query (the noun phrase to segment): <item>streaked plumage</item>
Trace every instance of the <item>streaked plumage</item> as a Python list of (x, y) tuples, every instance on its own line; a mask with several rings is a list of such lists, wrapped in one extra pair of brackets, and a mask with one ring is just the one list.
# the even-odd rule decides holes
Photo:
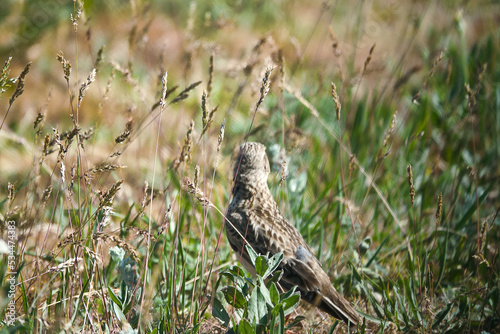
[(268, 188), (267, 179), (270, 172), (270, 167), (265, 146), (259, 143), (247, 143), (242, 145), (234, 167), (235, 182), (232, 201), (229, 207), (228, 218), (232, 224), (225, 222), (226, 232), (230, 244), (245, 268), (254, 274), (255, 272), (244, 247), (245, 243), (241, 235), (245, 236), (246, 241), (250, 244), (257, 253), (272, 255), (279, 252), (284, 253), (284, 259), (281, 265), (283, 276), (279, 283), (283, 289), (288, 290), (294, 286), (298, 287), (302, 299), (316, 306), (323, 311), (352, 325), (357, 325), (360, 321), (360, 317), (349, 302), (342, 297), (335, 289), (310, 248), (298, 231), (281, 213)]

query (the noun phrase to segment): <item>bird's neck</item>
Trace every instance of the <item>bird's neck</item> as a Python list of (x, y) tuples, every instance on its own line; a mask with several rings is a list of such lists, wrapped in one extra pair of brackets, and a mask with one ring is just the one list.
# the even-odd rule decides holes
[(259, 196), (270, 194), (269, 188), (267, 182), (267, 173), (245, 173), (239, 174), (236, 178), (234, 188), (234, 195), (238, 194), (244, 197)]

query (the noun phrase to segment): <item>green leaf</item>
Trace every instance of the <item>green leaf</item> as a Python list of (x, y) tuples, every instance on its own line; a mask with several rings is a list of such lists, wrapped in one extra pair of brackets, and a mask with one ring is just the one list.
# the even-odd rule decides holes
[(259, 282), (259, 286), (258, 287), (259, 291), (267, 304), (272, 307), (273, 307), (273, 303), (271, 299), (270, 293), (265, 284), (262, 278), (258, 276), (257, 278)]
[(432, 328), (437, 328), (439, 325), (444, 319), (451, 309), (453, 305), (453, 303), (448, 303), (445, 308), (438, 312), (436, 316), (435, 320), (432, 326)]
[(462, 229), (465, 225), (469, 221), (471, 216), (473, 215), (477, 208), (481, 206), (495, 183), (493, 181), (488, 188), (487, 190), (483, 191), (483, 192), (479, 197), (476, 204), (476, 201), (472, 201), (470, 206), (463, 217), (462, 218), (458, 223), (456, 226), (456, 229)]
[(256, 263), (256, 259), (258, 256), (258, 254), (256, 253), (252, 247), (247, 244), (245, 244), (245, 247), (250, 258), (251, 262), (255, 267)]
[(238, 309), (242, 309), (245, 308), (247, 303), (243, 294), (239, 290), (232, 286), (228, 286), (221, 289), (221, 290), (227, 302), (227, 303)]
[(292, 322), (291, 322), (286, 326), (285, 330), (288, 330), (299, 324), (302, 320), (306, 319), (306, 317), (301, 315), (296, 317), (295, 317)]
[(382, 248), (388, 240), (389, 238), (389, 234), (382, 242), (375, 252), (374, 252), (372, 256), (367, 262), (365, 265), (365, 267), (369, 267), (371, 263), (375, 260), (378, 254)]
[(255, 265), (256, 273), (259, 277), (260, 276), (264, 277), (264, 274), (268, 268), (268, 266), (266, 258), (263, 256), (258, 256), (255, 260)]
[(113, 307), (113, 311), (119, 321), (123, 323), (127, 323), (127, 321), (126, 317), (123, 313), (121, 309), (121, 306), (117, 304), (114, 302), (111, 303)]
[(252, 291), (248, 305), (248, 317), (251, 322), (258, 324), (267, 324), (267, 313), (268, 313), (266, 301), (260, 290), (256, 288)]
[(280, 252), (275, 254), (269, 259), (268, 267), (263, 276), (264, 279), (268, 279), (266, 278), (273, 273), (278, 267), (282, 261), (284, 257), (283, 253)]
[(214, 298), (213, 306), (212, 311), (212, 315), (220, 321), (221, 321), (224, 327), (228, 326), (230, 319), (230, 317), (220, 301), (216, 298)]
[(273, 274), (271, 278), (267, 279), (266, 284), (269, 288), (270, 285), (274, 283), (274, 284), (278, 283), (281, 278), (283, 274), (282, 270), (276, 270)]
[(282, 308), (280, 308), (279, 311), (279, 320), (280, 320), (278, 324), (278, 331), (276, 333), (280, 334), (284, 334), (285, 328), (284, 330), (285, 316), (284, 312)]
[(241, 320), (238, 324), (238, 328), (237, 333), (242, 334), (255, 334), (256, 332), (256, 331), (255, 327), (250, 324), (246, 319), (241, 319)]
[(287, 315), (291, 313), (299, 303), (300, 301), (300, 295), (299, 293), (295, 293), (284, 300), (282, 301), (283, 305), (282, 307), (285, 315)]
[(336, 320), (332, 325), (328, 333), (331, 334), (333, 334), (336, 328), (340, 322), (339, 320)]
[(273, 306), (275, 306), (280, 302), (280, 298), (278, 289), (277, 289), (275, 284), (271, 284), (269, 287), (269, 290), (270, 296)]
[(295, 293), (296, 287), (295, 285), (294, 287), (286, 292), (280, 296), (280, 300), (283, 301)]
[(111, 299), (114, 302), (120, 307), (120, 310), (123, 306), (121, 300), (115, 295), (111, 288), (111, 287), (108, 286), (108, 292)]

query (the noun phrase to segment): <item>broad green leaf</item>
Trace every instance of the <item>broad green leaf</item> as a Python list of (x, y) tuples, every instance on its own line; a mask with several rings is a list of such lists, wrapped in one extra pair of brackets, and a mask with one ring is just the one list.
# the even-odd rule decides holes
[(283, 305), (282, 307), (285, 315), (287, 315), (291, 313), (293, 311), (300, 301), (300, 294), (297, 293), (290, 296), (284, 300), (282, 301)]
[(273, 306), (275, 306), (280, 302), (280, 298), (278, 289), (277, 289), (275, 284), (271, 284), (269, 287), (269, 290), (270, 296)]
[(230, 317), (220, 301), (216, 298), (214, 298), (213, 306), (212, 311), (212, 315), (220, 321), (222, 322), (223, 326), (228, 326), (230, 319)]
[(241, 319), (241, 320), (238, 324), (238, 328), (237, 333), (242, 334), (255, 334), (256, 332), (255, 328), (245, 319)]
[(232, 286), (228, 286), (221, 289), (221, 291), (225, 298), (228, 303), (229, 304), (238, 309), (241, 309), (246, 307), (246, 301), (244, 296), (239, 290)]
[(255, 266), (255, 262), (258, 255), (254, 250), (252, 247), (247, 244), (245, 244), (246, 249), (249, 256), (252, 264)]
[(269, 266), (265, 272), (263, 276), (264, 279), (268, 279), (266, 278), (273, 273), (278, 267), (282, 261), (284, 257), (283, 253), (279, 252), (281, 253), (277, 253), (270, 258), (269, 261)]
[(271, 307), (273, 306), (273, 303), (271, 299), (270, 293), (261, 277), (257, 277), (259, 283), (258, 287), (259, 291), (267, 304), (268, 305)]
[(255, 267), (257, 275), (260, 276), (264, 277), (264, 273), (265, 273), (268, 267), (268, 264), (266, 258), (263, 256), (258, 256), (255, 260)]
[(268, 311), (266, 301), (259, 288), (255, 288), (252, 292), (248, 304), (248, 317), (251, 322), (258, 324), (267, 324), (267, 315)]

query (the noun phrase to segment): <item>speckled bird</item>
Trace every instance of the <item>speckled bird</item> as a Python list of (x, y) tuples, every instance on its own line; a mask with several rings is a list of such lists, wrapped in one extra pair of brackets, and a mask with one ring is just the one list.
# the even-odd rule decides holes
[(273, 198), (267, 183), (270, 167), (265, 146), (259, 143), (250, 142), (241, 145), (234, 167), (234, 179), (233, 198), (228, 211), (228, 219), (231, 223), (226, 222), (225, 227), (228, 241), (243, 265), (250, 273), (255, 274), (255, 270), (244, 246), (246, 242), (259, 254), (268, 254), (273, 255), (279, 252), (283, 252), (284, 258), (279, 268), (284, 272), (279, 284), (285, 292), (297, 285), (301, 298), (336, 318), (342, 320), (351, 326), (356, 326), (360, 321), (360, 317), (351, 304), (341, 295), (337, 292), (321, 265), (299, 232), (280, 212), (277, 204)]

